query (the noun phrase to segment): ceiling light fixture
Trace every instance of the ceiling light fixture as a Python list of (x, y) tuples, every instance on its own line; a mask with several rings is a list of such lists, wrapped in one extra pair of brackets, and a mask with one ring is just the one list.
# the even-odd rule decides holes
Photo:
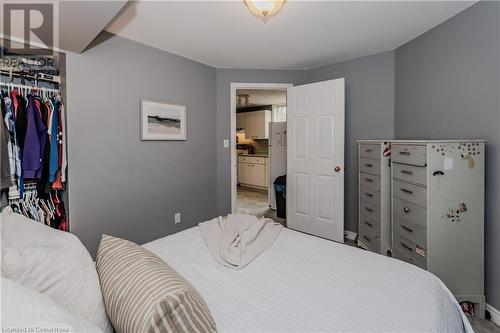
[(251, 13), (256, 17), (263, 20), (265, 22), (270, 18), (276, 15), (280, 11), (284, 4), (286, 0), (243, 0), (243, 1)]

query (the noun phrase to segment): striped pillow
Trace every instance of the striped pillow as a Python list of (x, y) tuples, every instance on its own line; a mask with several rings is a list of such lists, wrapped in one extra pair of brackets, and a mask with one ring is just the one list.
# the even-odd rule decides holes
[(195, 288), (177, 272), (158, 257), (135, 243), (103, 234), (97, 255), (96, 264), (106, 309), (117, 333), (156, 332), (216, 332), (215, 323), (206, 304)]

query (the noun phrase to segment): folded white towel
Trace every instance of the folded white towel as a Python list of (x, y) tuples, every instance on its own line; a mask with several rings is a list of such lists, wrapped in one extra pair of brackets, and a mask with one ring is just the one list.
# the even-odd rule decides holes
[(266, 218), (256, 218), (255, 216), (243, 214), (230, 214), (226, 218), (220, 217), (199, 224), (201, 233), (211, 253), (215, 260), (224, 266), (236, 269), (240, 269), (246, 266), (254, 259), (273, 244), (282, 229), (282, 225)]

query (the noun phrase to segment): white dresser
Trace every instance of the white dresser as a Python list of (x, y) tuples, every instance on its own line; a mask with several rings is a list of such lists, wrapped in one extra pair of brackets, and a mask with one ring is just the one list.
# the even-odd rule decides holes
[(392, 221), (393, 237), (392, 248), (394, 257), (428, 270), (440, 278), (453, 293), (459, 301), (468, 301), (476, 304), (476, 313), (480, 316), (484, 316), (484, 171), (485, 145), (484, 141), (406, 141), (391, 140), (392, 179)]
[(391, 182), (390, 167), (390, 142), (381, 140), (358, 140), (358, 156), (359, 212), (358, 245), (362, 248), (386, 255), (391, 255), (391, 213), (390, 209), (391, 205), (391, 197), (390, 186)]

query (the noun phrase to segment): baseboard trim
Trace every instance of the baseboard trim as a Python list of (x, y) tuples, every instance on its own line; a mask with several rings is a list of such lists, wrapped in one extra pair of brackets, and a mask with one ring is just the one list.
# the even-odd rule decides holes
[(347, 230), (345, 230), (344, 233), (345, 238), (350, 240), (355, 241), (357, 236), (357, 234), (358, 233)]
[(497, 325), (500, 326), (500, 311), (489, 304), (487, 303), (486, 302), (485, 309), (490, 313), (491, 317), (491, 321)]

